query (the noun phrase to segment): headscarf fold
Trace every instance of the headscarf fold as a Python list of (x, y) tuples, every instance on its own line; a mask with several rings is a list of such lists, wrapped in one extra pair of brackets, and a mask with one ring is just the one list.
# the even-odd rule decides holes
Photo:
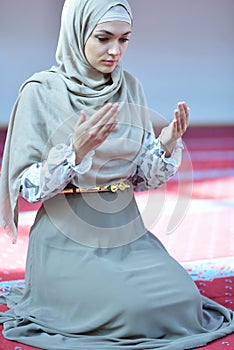
[(58, 66), (51, 69), (60, 73), (64, 80), (69, 91), (73, 94), (74, 103), (77, 107), (77, 103), (82, 97), (82, 103), (88, 106), (102, 104), (111, 98), (119, 89), (122, 83), (123, 73), (121, 64), (117, 66), (111, 75), (102, 73), (91, 67), (87, 61), (85, 56), (84, 49), (87, 40), (97, 24), (107, 11), (113, 7), (118, 5), (122, 5), (132, 18), (131, 10), (126, 0), (120, 1), (98, 0), (98, 2), (94, 0), (66, 0), (63, 10), (61, 20), (61, 26), (56, 55)]
[(126, 9), (121, 5), (117, 5), (110, 8), (101, 18), (98, 22), (98, 24), (105, 23), (105, 22), (118, 21), (129, 23), (131, 26), (132, 24), (132, 19), (130, 16), (130, 15)]
[[(0, 224), (13, 238), (13, 242), (16, 242), (18, 231), (18, 197), (20, 189), (20, 180), (23, 173), (32, 164), (46, 159), (49, 149), (57, 143), (65, 143), (68, 137), (72, 133), (81, 109), (94, 110), (108, 102), (118, 102), (124, 106), (121, 111), (118, 125), (110, 136), (95, 152), (92, 169), (84, 176), (79, 176), (80, 182), (88, 185), (94, 182), (100, 184), (129, 177), (133, 171), (135, 166), (134, 162), (139, 153), (145, 129), (149, 128), (146, 109), (142, 112), (141, 106), (146, 106), (143, 90), (138, 80), (122, 69), (122, 64), (118, 65), (111, 74), (102, 74), (89, 65), (84, 55), (84, 45), (98, 22), (111, 7), (118, 5), (123, 6), (132, 17), (131, 10), (126, 0), (66, 0), (64, 6), (61, 19), (61, 27), (56, 55), (57, 65), (46, 71), (36, 73), (22, 85), (10, 119), (4, 151), (0, 184)], [(74, 185), (78, 179), (73, 178)], [(134, 124), (138, 128), (133, 128)]]

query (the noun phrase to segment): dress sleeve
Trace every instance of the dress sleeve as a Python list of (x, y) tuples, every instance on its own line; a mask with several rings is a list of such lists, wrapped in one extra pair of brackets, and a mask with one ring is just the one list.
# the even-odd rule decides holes
[(162, 149), (160, 141), (156, 136), (149, 131), (146, 135), (141, 151), (135, 173), (133, 175), (131, 180), (133, 185), (134, 191), (138, 192), (147, 190), (151, 189), (155, 189), (159, 187), (169, 180), (176, 172), (181, 164), (182, 156), (183, 145), (181, 139), (177, 141), (176, 145), (170, 157), (165, 157), (165, 151)]
[(75, 165), (75, 153), (71, 145), (59, 144), (50, 149), (47, 160), (40, 162), (36, 162), (24, 171), (21, 180), (21, 196), (30, 203), (37, 202), (51, 198), (63, 190), (76, 174), (84, 174), (91, 168), (94, 151), (89, 152), (84, 158), (79, 165)]

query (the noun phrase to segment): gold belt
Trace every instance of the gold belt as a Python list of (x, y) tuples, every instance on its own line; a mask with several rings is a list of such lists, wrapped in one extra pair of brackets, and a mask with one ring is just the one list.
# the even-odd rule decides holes
[(122, 182), (110, 184), (111, 185), (104, 185), (98, 186), (91, 188), (86, 188), (76, 187), (66, 188), (60, 193), (65, 194), (73, 193), (92, 192), (102, 192), (106, 191), (117, 192), (118, 190), (123, 191), (127, 188), (130, 188), (131, 186), (129, 182), (122, 181)]

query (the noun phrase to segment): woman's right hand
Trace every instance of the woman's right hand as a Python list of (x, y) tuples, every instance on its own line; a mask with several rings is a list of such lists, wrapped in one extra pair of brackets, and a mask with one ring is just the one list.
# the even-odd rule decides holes
[(117, 117), (119, 113), (119, 107), (118, 103), (107, 103), (98, 111), (91, 117), (88, 120), (86, 114), (82, 109), (80, 120), (76, 123), (75, 127), (73, 139), (73, 147), (75, 151), (76, 157), (76, 166), (80, 163), (87, 153), (95, 149), (105, 141), (109, 134), (113, 131), (117, 124)]

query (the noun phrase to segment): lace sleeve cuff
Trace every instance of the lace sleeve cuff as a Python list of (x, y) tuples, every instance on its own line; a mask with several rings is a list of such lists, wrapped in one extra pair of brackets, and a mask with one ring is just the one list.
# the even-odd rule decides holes
[(50, 198), (63, 190), (76, 174), (83, 174), (89, 171), (92, 165), (92, 158), (94, 154), (94, 151), (89, 152), (81, 162), (81, 163), (75, 166), (75, 153), (72, 147), (65, 144), (58, 144), (50, 150), (48, 157), (46, 161), (34, 163), (23, 173), (21, 180), (21, 196), (29, 202), (36, 202)]
[[(162, 156), (163, 161), (168, 164), (171, 164), (178, 168), (180, 166), (182, 158), (181, 159), (182, 153), (181, 151), (185, 148), (184, 147), (181, 139), (179, 139), (176, 144), (172, 152), (170, 157), (166, 157), (165, 155), (166, 153), (167, 152), (163, 151)], [(162, 149), (160, 141), (159, 140), (160, 146), (161, 150)]]
[(165, 154), (166, 152), (162, 149), (161, 144), (159, 139), (155, 137), (152, 133), (148, 133), (144, 142), (137, 167), (135, 172), (132, 177), (132, 181), (135, 191), (142, 191), (150, 189), (154, 189), (159, 187), (165, 183), (171, 177), (175, 174), (179, 167), (181, 163), (183, 145), (181, 140), (178, 140), (174, 149), (170, 157), (166, 157)]

